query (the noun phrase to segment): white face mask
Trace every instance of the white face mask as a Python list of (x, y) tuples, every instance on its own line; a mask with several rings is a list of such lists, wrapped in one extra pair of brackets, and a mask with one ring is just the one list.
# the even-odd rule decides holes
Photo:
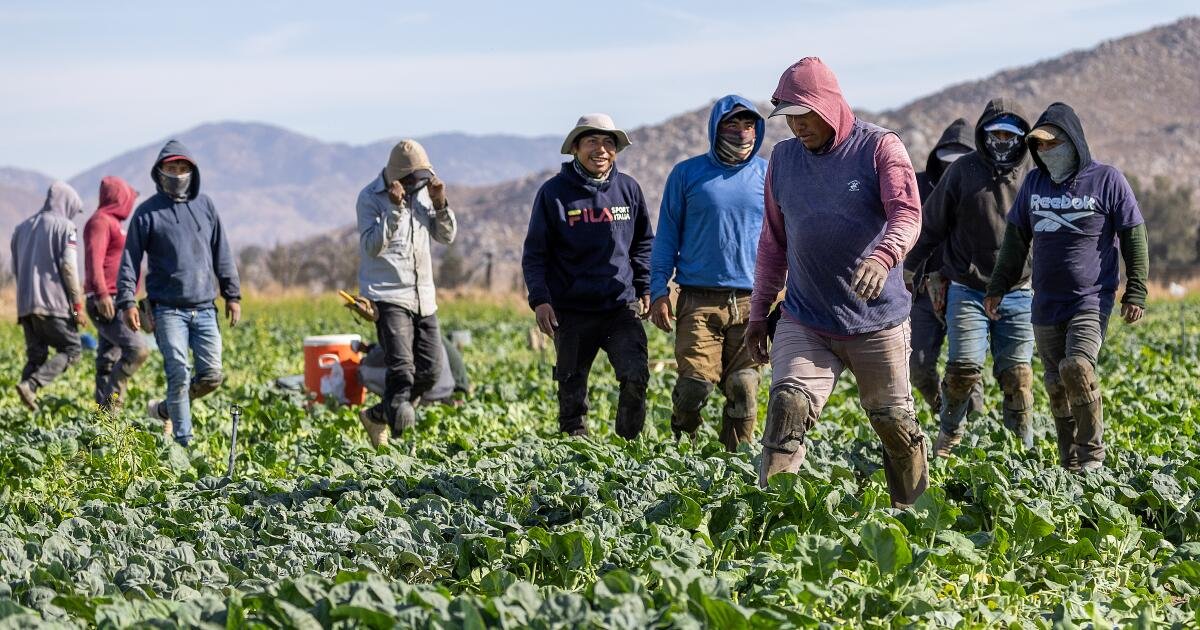
[(1072, 142), (1066, 141), (1048, 150), (1039, 150), (1038, 154), (1046, 168), (1051, 179), (1056, 183), (1062, 183), (1074, 174), (1078, 166), (1078, 154)]

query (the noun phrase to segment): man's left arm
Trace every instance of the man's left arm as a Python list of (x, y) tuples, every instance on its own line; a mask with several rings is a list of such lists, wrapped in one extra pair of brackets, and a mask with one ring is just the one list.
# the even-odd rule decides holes
[(889, 271), (903, 261), (916, 242), (921, 231), (921, 204), (915, 172), (905, 148), (899, 137), (894, 134), (886, 134), (875, 151), (875, 164), (879, 182), (879, 191), (886, 218), (884, 237), (868, 258), (879, 262)]
[(429, 195), (434, 212), (431, 223), (432, 227), (430, 231), (433, 239), (441, 244), (450, 244), (455, 239), (457, 232), (456, 216), (450, 207), (445, 192), (445, 184), (435, 176), (428, 185)]
[(72, 223), (64, 232), (62, 236), (59, 270), (61, 279), (67, 299), (72, 306), (72, 318), (81, 326), (85, 324), (81, 314), (83, 298), (78, 270), (77, 251), (77, 229)]
[(240, 301), (241, 297), (239, 276), (234, 257), (221, 221), (215, 207), (210, 203), (209, 208), (213, 223), (213, 230), (211, 242), (213, 265), (213, 270), (218, 280), (220, 292), (226, 303), (226, 314), (232, 325), (236, 325), (240, 319)]
[(638, 297), (648, 299), (650, 292), (650, 265), (654, 239), (654, 235), (644, 197), (639, 187), (636, 195), (634, 211), (634, 233), (630, 248), (630, 263), (633, 273), (633, 284)]
[[(1142, 214), (1131, 187), (1123, 176), (1118, 176), (1116, 183), (1116, 199), (1109, 217), (1114, 221), (1126, 274), (1126, 287), (1121, 299), (1123, 316), (1130, 322), (1140, 319), (1141, 313), (1146, 304), (1149, 269), (1148, 244), (1147, 231)], [(1131, 317), (1131, 311), (1136, 311), (1136, 317)]]

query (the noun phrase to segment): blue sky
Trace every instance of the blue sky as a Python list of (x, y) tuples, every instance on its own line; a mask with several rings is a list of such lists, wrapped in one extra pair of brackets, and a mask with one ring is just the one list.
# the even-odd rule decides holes
[(362, 143), (386, 137), (448, 131), (563, 134), (581, 112), (606, 111), (626, 128), (657, 122), (731, 91), (765, 100), (782, 70), (801, 56), (820, 55), (835, 69), (852, 106), (879, 110), (897, 106), (950, 84), (974, 79), (1197, 13), (1194, 1), (1064, 0), (857, 2), (830, 0), (738, 3), (701, 1), (501, 2), (241, 2), (186, 3), (0, 2), (0, 164), (28, 168), (65, 178), (125, 150), (207, 121), (250, 120), (274, 123), (327, 141)]

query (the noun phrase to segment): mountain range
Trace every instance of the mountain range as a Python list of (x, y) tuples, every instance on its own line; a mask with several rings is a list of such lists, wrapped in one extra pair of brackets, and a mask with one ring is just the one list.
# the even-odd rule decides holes
[[(960, 116), (974, 123), (987, 100), (1000, 95), (1020, 101), (1031, 120), (1051, 102), (1064, 101), (1074, 106), (1082, 119), (1094, 156), (1139, 177), (1161, 176), (1200, 190), (1200, 18), (1189, 18), (1019, 68), (1003, 70), (982, 79), (955, 85), (884, 112), (856, 112), (863, 118), (898, 131), (919, 171), (943, 126)], [(207, 193), (214, 197), (236, 245), (270, 245), (331, 233), (352, 223), (355, 194), (382, 167), (394, 139), (359, 146), (324, 142), (267, 124), (227, 122), (200, 125), (177, 136), (197, 154)], [(468, 260), (490, 250), (502, 266), (516, 265), (530, 205), (538, 186), (558, 168), (560, 139), (446, 134), (422, 138), (439, 173), (451, 184), (450, 197), (460, 216), (461, 251)], [(707, 105), (658, 123), (629, 130), (633, 145), (620, 155), (617, 166), (640, 181), (652, 212), (656, 216), (663, 183), (672, 166), (681, 159), (707, 151)], [(143, 192), (151, 190), (148, 169), (162, 142), (157, 141), (122, 154), (70, 179), (93, 208), (98, 180), (104, 173), (124, 176)], [(17, 219), (37, 209), (49, 178), (16, 169), (0, 169), (0, 231), (8, 232)], [(789, 137), (786, 125), (777, 119), (769, 121), (764, 157), (774, 143)]]

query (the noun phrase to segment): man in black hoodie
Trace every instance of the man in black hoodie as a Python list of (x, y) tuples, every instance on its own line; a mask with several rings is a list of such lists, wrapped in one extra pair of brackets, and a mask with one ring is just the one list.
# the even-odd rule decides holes
[(1120, 278), (1120, 259), (1126, 264), (1126, 289), (1121, 299), (1121, 316), (1127, 324), (1139, 321), (1144, 313), (1149, 266), (1146, 227), (1131, 187), (1118, 169), (1093, 160), (1076, 112), (1066, 104), (1054, 103), (1041, 115), (1028, 139), (1036, 167), (1025, 179), (1010, 209), (1002, 248), (986, 292), (985, 309), (992, 318), (1001, 317), (1003, 296), (1027, 276), (1026, 261), (1032, 249), (1032, 320), (1055, 424), (1062, 467), (1077, 472), (1101, 468), (1106, 455), (1103, 440), (1103, 405), (1096, 365)]
[(1027, 267), (1023, 279), (1005, 297), (998, 320), (990, 320), (983, 308), (983, 299), (1005, 228), (1005, 215), (1028, 168), (1024, 137), (1030, 127), (1016, 106), (1005, 99), (997, 98), (987, 104), (975, 127), (976, 151), (951, 164), (923, 206), (923, 233), (905, 263), (910, 270), (916, 270), (939, 245), (943, 248), (942, 275), (950, 281), (946, 311), (949, 344), (946, 374), (943, 382), (940, 427), (934, 450), (937, 457), (946, 457), (960, 440), (972, 392), (979, 385), (989, 349), (993, 358), (993, 371), (1004, 393), (1003, 416), (1005, 426), (1016, 433), (1027, 447), (1032, 447), (1032, 376), (1033, 332), (1030, 320), (1031, 295)]
[[(136, 332), (144, 325), (153, 331), (164, 360), (168, 391), (166, 400), (150, 401), (148, 411), (151, 417), (163, 421), (165, 430), (181, 445), (188, 445), (192, 437), (190, 401), (213, 392), (222, 383), (221, 340), (215, 304), (218, 291), (225, 300), (225, 312), (232, 327), (240, 321), (240, 282), (232, 253), (213, 201), (200, 191), (200, 169), (186, 147), (173, 139), (163, 147), (150, 173), (158, 192), (138, 206), (130, 221), (117, 284), (117, 304), (127, 325)], [(144, 322), (135, 302), (138, 274), (144, 257), (148, 258), (146, 286), (150, 320)], [(194, 377), (188, 359), (190, 348), (196, 365)]]
[[(905, 267), (905, 281), (913, 295), (913, 304), (910, 312), (912, 352), (910, 356), (910, 370), (912, 383), (936, 414), (941, 407), (940, 382), (937, 365), (946, 332), (944, 317), (947, 284), (941, 274), (942, 251), (939, 246), (928, 258), (926, 262), (911, 270)], [(928, 156), (925, 170), (916, 174), (922, 204), (927, 199), (949, 165), (974, 150), (974, 131), (965, 119), (959, 118), (946, 128)], [(982, 388), (978, 385), (971, 395), (971, 411), (980, 411), (982, 407)]]
[(653, 233), (641, 188), (633, 177), (616, 170), (616, 154), (631, 144), (626, 136), (605, 113), (583, 115), (564, 141), (561, 152), (574, 157), (540, 188), (535, 198), (524, 247), (522, 265), (530, 303), (541, 331), (554, 338), (557, 354), (555, 378), (558, 383), (559, 429), (570, 435), (586, 435), (588, 375), (599, 350), (604, 349), (620, 384), (615, 432), (629, 440), (641, 433), (646, 415), (645, 395), (648, 381), (647, 338), (641, 319), (649, 315), (649, 275)]

